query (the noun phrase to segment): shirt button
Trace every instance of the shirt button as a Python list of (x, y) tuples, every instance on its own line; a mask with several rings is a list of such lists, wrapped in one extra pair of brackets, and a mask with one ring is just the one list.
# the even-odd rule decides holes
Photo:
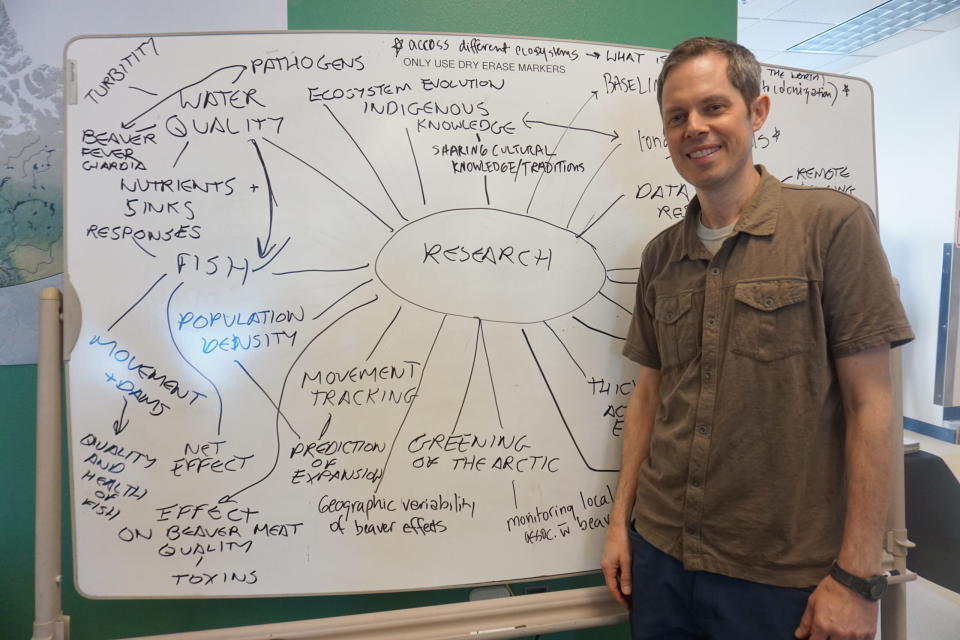
[(695, 527), (693, 526), (688, 526), (686, 529), (687, 534), (692, 535), (696, 535), (697, 531)]
[(701, 482), (697, 479), (694, 479), (691, 483), (694, 488), (698, 488), (701, 486)]
[(709, 316), (706, 322), (706, 324), (710, 327), (714, 327), (716, 324), (716, 320), (713, 316)]
[(710, 381), (712, 378), (712, 373), (710, 369), (706, 369), (704, 372), (704, 376), (705, 380)]
[(770, 297), (766, 297), (763, 302), (764, 306), (768, 308), (772, 307), (774, 302), (772, 298)]
[(710, 274), (714, 276), (718, 276), (720, 273), (720, 269), (716, 267), (714, 267), (710, 269)]
[(696, 429), (697, 433), (701, 435), (706, 435), (709, 433), (709, 429), (706, 424), (701, 424), (696, 427)]

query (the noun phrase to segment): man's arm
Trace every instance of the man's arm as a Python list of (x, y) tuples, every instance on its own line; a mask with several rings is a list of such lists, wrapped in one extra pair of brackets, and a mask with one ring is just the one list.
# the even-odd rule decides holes
[[(882, 547), (889, 494), (892, 457), (890, 446), (893, 423), (892, 384), (890, 374), (890, 348), (885, 345), (835, 360), (846, 420), (845, 458), (847, 503), (842, 543), (837, 562), (840, 567), (853, 574), (864, 577), (881, 573)], [(875, 636), (878, 605), (864, 599), (827, 576), (820, 583), (810, 598), (796, 635), (814, 640), (872, 640)]]
[(601, 566), (607, 588), (616, 600), (629, 609), (631, 589), (631, 557), (628, 530), (633, 509), (640, 466), (649, 454), (650, 440), (655, 417), (660, 405), (659, 387), (660, 371), (641, 365), (637, 373), (636, 385), (629, 398), (624, 423), (620, 472), (602, 557)]

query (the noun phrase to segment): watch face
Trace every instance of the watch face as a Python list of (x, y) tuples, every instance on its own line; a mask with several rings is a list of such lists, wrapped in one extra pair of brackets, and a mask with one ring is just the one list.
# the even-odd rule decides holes
[(871, 600), (879, 600), (885, 592), (887, 585), (886, 579), (883, 577), (878, 577), (870, 580), (869, 589), (869, 596)]

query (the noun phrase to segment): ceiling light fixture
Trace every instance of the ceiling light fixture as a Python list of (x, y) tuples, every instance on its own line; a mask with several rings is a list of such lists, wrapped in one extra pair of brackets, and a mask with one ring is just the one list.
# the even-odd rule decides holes
[(847, 54), (911, 28), (921, 23), (944, 15), (960, 8), (960, 0), (891, 0), (787, 49), (792, 52), (815, 53)]

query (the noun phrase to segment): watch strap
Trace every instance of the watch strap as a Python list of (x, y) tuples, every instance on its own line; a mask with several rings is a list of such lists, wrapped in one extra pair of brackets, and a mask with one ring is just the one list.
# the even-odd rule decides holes
[(862, 578), (848, 572), (840, 567), (835, 560), (830, 569), (829, 575), (840, 584), (848, 588), (867, 600), (876, 601), (880, 599), (886, 587), (886, 575), (882, 574), (866, 578)]

